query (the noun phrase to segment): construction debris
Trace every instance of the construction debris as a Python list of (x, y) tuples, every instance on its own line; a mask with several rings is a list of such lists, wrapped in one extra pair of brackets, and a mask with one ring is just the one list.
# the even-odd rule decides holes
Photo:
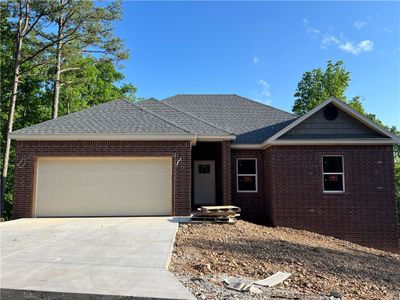
[(241, 282), (236, 282), (238, 283), (229, 284), (231, 285), (226, 286), (226, 288), (234, 290), (241, 292), (244, 292), (250, 290), (251, 287), (252, 286)]
[[(181, 274), (184, 281), (192, 276), (206, 278), (213, 276), (222, 282), (225, 278), (236, 277), (246, 279), (251, 283), (268, 277), (278, 271), (291, 273), (291, 276), (279, 285), (271, 287), (256, 286), (263, 290), (262, 294), (241, 293), (226, 288), (226, 285), (216, 285), (210, 282), (195, 285), (190, 281), (188, 285), (194, 294), (207, 295), (206, 299), (225, 299), (248, 300), (273, 299), (280, 300), (289, 298), (278, 298), (270, 296), (283, 289), (285, 296), (296, 292), (302, 300), (334, 300), (327, 297), (331, 291), (337, 291), (346, 299), (369, 300), (400, 299), (400, 255), (364, 247), (348, 242), (306, 231), (287, 228), (262, 226), (240, 220), (233, 224), (207, 224), (191, 225), (179, 228), (176, 236), (176, 240), (169, 269), (175, 274)], [(211, 271), (200, 271), (195, 267), (199, 264), (211, 264)], [(303, 298), (303, 293), (308, 296)]]
[(242, 279), (240, 278), (230, 277), (232, 278), (225, 278), (223, 282), (226, 284), (226, 288), (229, 289), (235, 290), (241, 292), (245, 292), (249, 291), (250, 293), (259, 294), (264, 292), (259, 289), (260, 288), (255, 287), (251, 281)]
[(237, 217), (239, 217), (241, 209), (235, 206), (201, 206), (191, 217), (192, 222), (197, 223), (227, 223), (231, 224), (235, 223)]
[(263, 293), (263, 291), (253, 285), (253, 286), (250, 287), (249, 292), (255, 294), (259, 294)]
[(278, 272), (274, 274), (265, 279), (254, 282), (254, 284), (260, 285), (263, 286), (271, 287), (281, 283), (290, 277), (291, 273), (282, 272)]
[(225, 287), (228, 289), (235, 290), (241, 292), (245, 292), (250, 290), (252, 286), (252, 284), (238, 278), (226, 278), (225, 280), (224, 278), (224, 283), (228, 285)]

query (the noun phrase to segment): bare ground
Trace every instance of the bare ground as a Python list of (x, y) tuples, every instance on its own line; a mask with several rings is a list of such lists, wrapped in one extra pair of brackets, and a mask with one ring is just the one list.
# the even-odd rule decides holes
[[(286, 228), (273, 228), (238, 220), (237, 224), (198, 224), (180, 225), (177, 235), (170, 268), (185, 285), (200, 299), (213, 299), (210, 293), (216, 295), (214, 299), (232, 298), (246, 299), (227, 291), (221, 282), (225, 276), (232, 276), (257, 280), (265, 278), (278, 271), (291, 272), (292, 276), (277, 288), (288, 291), (295, 291), (309, 295), (327, 296), (333, 291), (339, 292), (345, 299), (363, 299), (368, 300), (377, 299), (400, 299), (400, 255), (364, 247), (348, 242), (310, 232)], [(270, 294), (265, 290), (263, 295), (254, 295), (250, 298), (267, 299), (275, 289), (269, 289)]]

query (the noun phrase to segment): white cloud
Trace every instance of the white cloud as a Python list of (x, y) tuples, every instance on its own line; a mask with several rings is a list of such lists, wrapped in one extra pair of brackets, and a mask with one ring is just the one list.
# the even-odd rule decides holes
[(258, 64), (260, 61), (260, 59), (256, 56), (254, 56), (253, 59), (253, 64)]
[(386, 33), (390, 34), (394, 33), (394, 30), (390, 27), (383, 27), (382, 30), (385, 34)]
[(271, 103), (271, 96), (270, 87), (268, 82), (262, 79), (261, 79), (257, 81), (258, 86), (259, 84), (260, 89), (257, 93), (256, 98), (261, 102), (269, 104)]
[(306, 34), (309, 36), (314, 39), (318, 37), (321, 32), (319, 29), (312, 27), (308, 19), (304, 18), (302, 19), (304, 28), (305, 26)]
[[(305, 29), (305, 33), (312, 39), (321, 39), (321, 48), (326, 49), (330, 48), (328, 46), (334, 45), (341, 50), (348, 53), (355, 55), (365, 52), (369, 52), (373, 50), (374, 43), (370, 40), (363, 40), (358, 42), (354, 42), (346, 40), (342, 34), (338, 37), (333, 34), (334, 28), (335, 27), (329, 26), (327, 32), (323, 32), (319, 29), (312, 26), (309, 20), (304, 17), (302, 21)], [(361, 29), (362, 27), (367, 25), (367, 22), (357, 21), (353, 23), (357, 29)]]
[(362, 21), (358, 21), (358, 20), (353, 23), (354, 27), (358, 30), (362, 29), (363, 27), (367, 25), (367, 22)]
[(322, 40), (321, 43), (321, 47), (325, 49), (326, 49), (331, 45), (336, 45), (337, 47), (345, 52), (350, 53), (354, 55), (357, 55), (364, 52), (368, 52), (373, 50), (373, 42), (369, 40), (363, 40), (357, 43), (356, 42), (346, 41), (342, 36), (339, 38), (333, 35), (325, 35)]

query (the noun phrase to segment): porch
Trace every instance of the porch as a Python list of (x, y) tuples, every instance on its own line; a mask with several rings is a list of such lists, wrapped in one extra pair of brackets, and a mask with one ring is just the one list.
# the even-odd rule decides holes
[(224, 141), (222, 142), (198, 142), (192, 149), (192, 195), (191, 199), (192, 209), (194, 210), (203, 205), (231, 205), (231, 150), (229, 142)]

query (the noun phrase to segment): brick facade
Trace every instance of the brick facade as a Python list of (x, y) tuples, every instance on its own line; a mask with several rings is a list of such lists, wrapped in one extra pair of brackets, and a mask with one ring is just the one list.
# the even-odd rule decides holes
[[(266, 150), (266, 157), (268, 164), (269, 191), (266, 196), (267, 206), (270, 211), (269, 215), (273, 225), (304, 229), (347, 240), (360, 244), (386, 250), (399, 251), (399, 242), (398, 227), (396, 215), (396, 205), (393, 158), (393, 150), (391, 146), (368, 146), (279, 146), (271, 147)], [(327, 194), (323, 192), (322, 179), (322, 155), (344, 155), (345, 194)]]
[[(267, 212), (266, 208), (265, 185), (265, 176), (264, 176), (266, 168), (265, 163), (265, 150), (245, 150), (231, 149), (232, 156), (231, 161), (231, 174), (232, 196), (232, 204), (238, 206), (242, 209), (241, 216), (245, 219), (257, 222), (264, 223), (267, 221), (266, 216)], [(245, 193), (241, 192), (237, 192), (237, 158), (257, 158), (257, 192)]]
[(221, 144), (221, 151), (220, 160), (221, 166), (221, 174), (223, 174), (220, 179), (221, 183), (221, 187), (222, 201), (223, 205), (230, 205), (232, 204), (231, 189), (232, 189), (231, 184), (231, 143), (227, 141), (223, 141)]
[[(236, 205), (242, 208), (242, 217), (252, 221), (274, 225), (308, 230), (385, 250), (399, 251), (399, 239), (396, 209), (393, 157), (392, 146), (275, 146), (262, 150), (254, 150), (230, 149), (230, 142), (222, 142), (212, 151), (215, 159), (219, 160), (217, 176), (219, 186), (218, 203)], [(34, 187), (34, 174), (36, 158), (43, 156), (173, 156), (173, 214), (178, 215), (189, 215), (191, 211), (192, 185), (192, 149), (189, 142), (185, 141), (16, 141), (16, 164), (14, 180), (14, 201), (13, 218), (32, 217), (32, 207)], [(322, 177), (322, 155), (343, 155), (344, 161), (345, 194), (323, 194)], [(257, 158), (257, 193), (237, 193), (237, 175), (236, 164), (238, 158)], [(203, 147), (210, 148), (212, 144), (198, 145), (197, 159), (210, 159), (211, 153), (204, 151)]]
[[(36, 158), (44, 156), (93, 156), (97, 157), (106, 156), (171, 156), (173, 159), (173, 192), (172, 199), (173, 213), (176, 215), (189, 215), (191, 211), (191, 147), (189, 141), (16, 141), (16, 164), (14, 180), (14, 191), (13, 218), (33, 217), (32, 210), (34, 183), (34, 174)], [(178, 165), (175, 164), (180, 160)]]

